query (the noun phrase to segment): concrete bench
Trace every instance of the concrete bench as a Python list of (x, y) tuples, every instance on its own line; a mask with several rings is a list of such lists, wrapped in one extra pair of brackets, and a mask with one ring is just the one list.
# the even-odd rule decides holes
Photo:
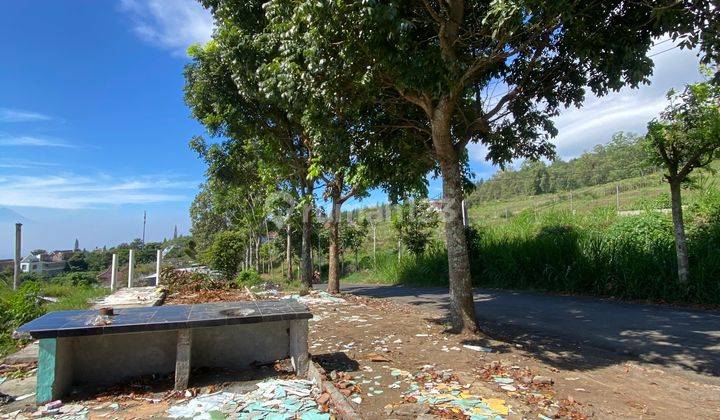
[(61, 398), (74, 385), (113, 384), (142, 375), (175, 373), (175, 389), (185, 389), (188, 384), (191, 366), (224, 368), (234, 370), (244, 369), (255, 363), (268, 363), (290, 357), (297, 375), (305, 376), (308, 366), (308, 321), (312, 316), (307, 307), (294, 300), (233, 302), (117, 309), (112, 317), (108, 315), (109, 325), (97, 325), (98, 310), (53, 311), (22, 326), (18, 330), (40, 340), (36, 397), (38, 404)]

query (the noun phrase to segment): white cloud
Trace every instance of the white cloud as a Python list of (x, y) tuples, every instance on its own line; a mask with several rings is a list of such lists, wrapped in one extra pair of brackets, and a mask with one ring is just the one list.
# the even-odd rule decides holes
[(0, 108), (0, 122), (16, 123), (17, 122), (29, 122), (44, 121), (51, 120), (52, 117), (41, 113), (23, 110), (6, 108)]
[(194, 43), (204, 43), (210, 40), (213, 28), (213, 20), (211, 14), (195, 0), (121, 0), (121, 9), (132, 16), (133, 24), (133, 31), (141, 38), (150, 43), (173, 51), (180, 54), (184, 54), (188, 46)]
[(670, 42), (659, 40), (657, 44), (649, 51), (648, 55), (658, 54), (652, 57), (655, 64), (650, 85), (643, 85), (636, 89), (625, 88), (600, 98), (589, 94), (582, 108), (571, 108), (564, 111), (554, 120), (559, 131), (558, 136), (552, 140), (557, 147), (558, 155), (565, 159), (575, 157), (597, 144), (606, 143), (616, 131), (623, 131), (644, 134), (648, 121), (657, 116), (667, 103), (665, 96), (667, 91), (672, 88), (680, 88), (686, 83), (696, 82), (702, 78), (698, 70), (699, 62), (695, 52), (677, 48), (664, 52), (673, 46)]
[(35, 137), (37, 136), (4, 136), (0, 138), (0, 146), (36, 147), (48, 147), (71, 148), (77, 148), (78, 146), (58, 139)]
[(0, 158), (0, 169), (29, 169), (38, 168), (59, 166), (58, 164), (40, 161), (29, 160), (25, 159), (15, 158)]
[(195, 189), (198, 183), (174, 179), (164, 176), (144, 176), (131, 179), (123, 179), (101, 174), (94, 176), (79, 176), (75, 174), (59, 174), (61, 175), (37, 176), (0, 175), (0, 206), (49, 208), (54, 209), (75, 209), (98, 208), (129, 204), (141, 204), (184, 201), (188, 200), (188, 190)]
[[(589, 92), (582, 107), (563, 110), (554, 120), (559, 133), (552, 141), (557, 147), (558, 156), (564, 159), (573, 158), (597, 144), (607, 143), (615, 132), (622, 131), (644, 134), (647, 122), (657, 115), (666, 105), (665, 93), (671, 88), (681, 88), (683, 84), (699, 81), (702, 77), (698, 70), (699, 62), (695, 52), (677, 48), (664, 52), (673, 46), (671, 42), (661, 38), (647, 55), (658, 54), (652, 57), (655, 64), (650, 85), (641, 85), (638, 89), (625, 88), (602, 97), (598, 97)], [(485, 162), (487, 150), (483, 145), (471, 144), (468, 149), (472, 162)]]

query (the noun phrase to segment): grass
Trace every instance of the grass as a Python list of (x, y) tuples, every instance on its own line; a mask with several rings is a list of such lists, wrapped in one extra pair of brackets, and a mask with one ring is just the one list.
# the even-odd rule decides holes
[[(715, 186), (716, 178), (709, 177), (699, 182), (698, 187), (684, 191), (685, 218), (689, 244), (691, 280), (688, 284), (679, 284), (676, 279), (676, 264), (671, 216), (654, 210), (669, 207), (667, 184), (652, 185), (645, 177), (622, 181), (621, 210), (638, 210), (637, 214), (626, 216), (617, 213), (612, 189), (607, 185), (573, 191), (573, 213), (568, 202), (556, 196), (522, 197), (502, 203), (483, 204), (470, 209), (470, 220), (473, 227), (468, 233), (472, 278), (475, 285), (488, 287), (616, 297), (623, 299), (700, 305), (714, 307), (720, 307), (720, 190)], [(447, 285), (447, 261), (445, 249), (440, 241), (423, 255), (416, 257), (405, 255), (398, 260), (393, 228), (378, 228), (378, 245), (377, 264), (372, 264), (372, 241), (366, 241), (359, 270), (343, 277), (342, 282), (420, 285)], [(511, 207), (508, 219), (499, 209)]]
[[(110, 290), (92, 285), (80, 285), (67, 282), (35, 281), (24, 282), (16, 292), (8, 285), (7, 281), (0, 280), (0, 357), (16, 350), (22, 342), (12, 339), (11, 334), (19, 326), (47, 312), (60, 310), (83, 309), (90, 306), (90, 301), (108, 294)], [(59, 298), (57, 302), (46, 302), (39, 298), (43, 296)]]

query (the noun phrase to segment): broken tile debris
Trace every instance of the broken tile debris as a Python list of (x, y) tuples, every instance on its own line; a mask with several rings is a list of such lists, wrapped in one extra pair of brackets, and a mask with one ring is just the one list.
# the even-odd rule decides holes
[(222, 392), (200, 395), (183, 404), (170, 407), (167, 412), (169, 418), (183, 418), (206, 419), (226, 418), (259, 419), (292, 419), (296, 418), (311, 419), (330, 419), (330, 414), (321, 411), (323, 407), (314, 399), (320, 392), (312, 381), (296, 379), (292, 380), (272, 379), (257, 383), (257, 390), (244, 394), (240, 394), (229, 392)]

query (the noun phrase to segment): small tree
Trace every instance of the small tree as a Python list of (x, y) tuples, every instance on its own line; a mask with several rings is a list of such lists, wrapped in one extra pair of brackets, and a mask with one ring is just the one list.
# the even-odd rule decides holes
[(224, 231), (216, 234), (212, 244), (206, 253), (206, 258), (211, 267), (221, 272), (227, 280), (232, 280), (237, 273), (241, 262), (244, 257), (247, 236), (244, 232), (230, 231)]
[(75, 272), (86, 271), (88, 268), (88, 263), (85, 258), (85, 254), (82, 252), (74, 252), (72, 256), (68, 259), (67, 264), (67, 270)]
[(352, 251), (354, 254), (356, 270), (357, 270), (359, 265), (358, 256), (359, 251), (368, 233), (369, 224), (368, 220), (364, 218), (355, 222), (343, 222), (340, 231), (340, 240), (342, 252), (348, 251)]
[(688, 182), (689, 175), (697, 168), (707, 167), (712, 161), (720, 156), (720, 87), (709, 82), (702, 82), (686, 85), (682, 94), (671, 90), (667, 96), (671, 103), (659, 117), (649, 123), (646, 144), (655, 163), (664, 165), (665, 169), (664, 177), (670, 186), (674, 229), (678, 268), (678, 278), (681, 283), (687, 283), (689, 276), (689, 261), (684, 226), (681, 193), (681, 187)]
[(421, 255), (425, 250), (430, 241), (434, 230), (438, 224), (438, 214), (430, 206), (426, 200), (419, 200), (409, 203), (405, 203), (400, 207), (400, 211), (395, 213), (393, 219), (393, 226), (396, 230), (403, 245), (412, 253), (416, 256)]

